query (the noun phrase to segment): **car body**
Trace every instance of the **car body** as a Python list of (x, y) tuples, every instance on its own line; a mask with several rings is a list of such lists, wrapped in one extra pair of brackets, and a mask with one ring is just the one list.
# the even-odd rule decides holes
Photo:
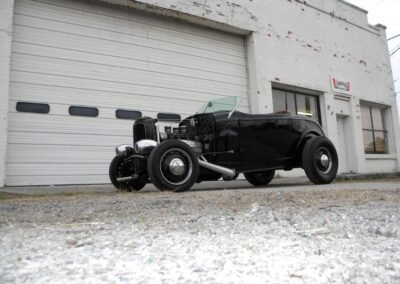
[(134, 146), (124, 145), (117, 147), (117, 154), (110, 166), (110, 179), (118, 189), (140, 189), (148, 182), (152, 182), (161, 190), (184, 191), (189, 189), (196, 182), (221, 179), (230, 180), (235, 179), (239, 173), (243, 173), (247, 180), (255, 186), (268, 184), (274, 176), (275, 170), (290, 170), (294, 168), (303, 168), (311, 181), (317, 184), (324, 183), (330, 183), (336, 176), (338, 165), (338, 157), (334, 146), (325, 135), (319, 124), (310, 118), (284, 113), (262, 114), (249, 114), (237, 111), (238, 100), (235, 96), (208, 102), (203, 111), (181, 121), (178, 127), (167, 127), (162, 131), (156, 126), (157, 120), (149, 117), (143, 117), (135, 121), (133, 129)]

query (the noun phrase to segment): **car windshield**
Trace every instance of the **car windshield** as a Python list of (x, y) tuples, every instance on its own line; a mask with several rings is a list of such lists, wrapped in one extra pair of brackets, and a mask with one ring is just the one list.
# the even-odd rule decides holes
[(197, 113), (209, 113), (221, 111), (226, 111), (230, 112), (236, 110), (241, 100), (241, 98), (234, 96), (230, 96), (232, 97), (226, 97), (209, 101), (204, 105), (202, 107)]

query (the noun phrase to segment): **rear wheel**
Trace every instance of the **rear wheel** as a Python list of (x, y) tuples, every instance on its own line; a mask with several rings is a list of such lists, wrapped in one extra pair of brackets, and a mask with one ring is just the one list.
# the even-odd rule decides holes
[(266, 171), (252, 172), (244, 173), (244, 175), (245, 177), (248, 182), (255, 186), (257, 186), (268, 185), (272, 180), (275, 174), (275, 170), (270, 170)]
[(119, 156), (115, 156), (112, 161), (109, 168), (109, 177), (111, 181), (115, 188), (116, 188), (120, 191), (129, 191), (129, 192), (133, 190), (138, 191), (145, 186), (147, 181), (143, 179), (135, 179), (127, 181), (121, 182), (117, 181), (118, 178), (132, 176), (135, 172), (133, 164), (124, 158)]
[(148, 161), (148, 173), (154, 185), (161, 190), (166, 190), (178, 192), (188, 191), (196, 181), (199, 173), (199, 167), (197, 155), (195, 153), (192, 148), (185, 143), (178, 140), (169, 140), (164, 142), (152, 151)]
[(338, 169), (338, 158), (336, 150), (333, 144), (328, 138), (324, 137), (314, 137), (307, 141), (305, 146), (303, 150), (302, 159), (303, 167), (308, 178), (315, 184), (326, 184), (330, 183), (335, 179)]

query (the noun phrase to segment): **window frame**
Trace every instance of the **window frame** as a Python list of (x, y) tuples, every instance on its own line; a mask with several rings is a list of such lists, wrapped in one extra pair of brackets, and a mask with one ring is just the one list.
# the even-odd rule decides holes
[[(362, 125), (363, 140), (363, 144), (364, 142), (365, 144), (364, 137), (364, 132), (368, 132), (372, 133), (373, 151), (374, 152), (367, 152), (364, 144), (364, 154), (369, 155), (386, 155), (390, 154), (389, 132), (387, 123), (387, 119), (385, 113), (387, 109), (387, 107), (369, 103), (365, 103), (361, 102), (360, 105), (361, 110), (363, 107), (368, 108), (369, 112), (369, 117), (370, 121), (371, 129), (365, 128)], [(380, 112), (383, 125), (383, 130), (376, 130), (374, 126), (373, 112), (372, 111), (373, 108), (379, 110)], [(375, 133), (383, 133), (384, 137), (385, 145), (385, 152), (378, 152), (377, 149), (376, 137)], [(363, 123), (362, 120), (361, 123)]]
[(283, 92), (288, 93), (288, 92), (294, 94), (294, 98), (295, 110), (296, 114), (294, 115), (299, 115), (310, 118), (310, 117), (304, 115), (298, 114), (298, 95), (303, 95), (303, 96), (316, 98), (316, 104), (317, 110), (318, 120), (314, 120), (312, 117), (311, 119), (318, 122), (321, 126), (322, 124), (321, 110), (320, 105), (321, 105), (320, 100), (320, 96), (315, 94), (315, 95), (304, 92), (293, 91), (282, 88), (273, 87), (272, 89), (272, 93), (275, 90)]

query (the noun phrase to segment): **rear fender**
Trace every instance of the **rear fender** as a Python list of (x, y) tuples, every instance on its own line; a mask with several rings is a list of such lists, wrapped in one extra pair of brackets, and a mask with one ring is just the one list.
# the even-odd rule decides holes
[(296, 160), (300, 161), (301, 163), (301, 158), (303, 150), (304, 147), (307, 141), (313, 137), (320, 136), (322, 134), (314, 130), (310, 130), (312, 131), (304, 132), (302, 135), (296, 147)]

